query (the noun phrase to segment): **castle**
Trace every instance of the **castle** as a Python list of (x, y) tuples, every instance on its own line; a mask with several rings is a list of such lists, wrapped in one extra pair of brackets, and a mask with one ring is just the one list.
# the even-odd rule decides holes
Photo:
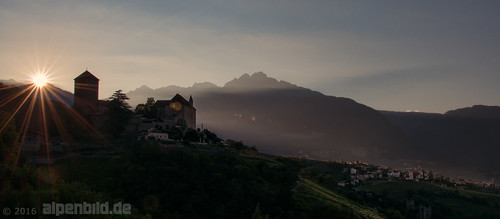
[(184, 132), (188, 129), (196, 129), (196, 108), (194, 108), (194, 102), (192, 97), (190, 95), (189, 101), (184, 98), (180, 94), (176, 94), (171, 100), (160, 100), (156, 101), (152, 98), (148, 98), (147, 104), (138, 104), (136, 111), (146, 110), (150, 112), (150, 115), (142, 117), (138, 127), (139, 132), (145, 132), (154, 129), (155, 131), (166, 132), (173, 128), (177, 128)]
[[(152, 98), (148, 98), (148, 103), (137, 106), (138, 109), (146, 109), (154, 113), (147, 118), (143, 117), (139, 119), (137, 130), (139, 132), (143, 132), (154, 129), (158, 131), (166, 132), (173, 128), (177, 128), (184, 132), (188, 129), (196, 129), (196, 110), (194, 107), (194, 102), (192, 97), (187, 100), (177, 93), (171, 100), (160, 100), (156, 101)], [(82, 115), (90, 119), (93, 125), (99, 127), (104, 120), (105, 115), (110, 101), (98, 100), (99, 84), (99, 79), (87, 70), (74, 79), (74, 104), (73, 108)]]

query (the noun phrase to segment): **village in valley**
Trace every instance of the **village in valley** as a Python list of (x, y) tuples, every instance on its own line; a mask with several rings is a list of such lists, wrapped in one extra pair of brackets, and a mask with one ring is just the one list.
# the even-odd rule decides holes
[(347, 165), (348, 167), (343, 168), (342, 173), (342, 179), (336, 184), (341, 187), (355, 188), (359, 186), (370, 184), (374, 184), (382, 182), (401, 181), (426, 182), (431, 182), (443, 187), (456, 188), (458, 187), (472, 189), (478, 189), (480, 188), (493, 190), (500, 189), (500, 185), (496, 183), (494, 179), (488, 180), (479, 180), (475, 181), (463, 179), (456, 179), (448, 177), (431, 170), (425, 170), (420, 163), (417, 168), (408, 168), (401, 170), (369, 164), (360, 161), (352, 162), (345, 162), (341, 160), (336, 163), (338, 163)]

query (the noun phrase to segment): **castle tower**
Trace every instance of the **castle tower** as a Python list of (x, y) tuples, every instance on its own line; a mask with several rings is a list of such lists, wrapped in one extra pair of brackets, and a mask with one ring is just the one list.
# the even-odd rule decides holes
[(75, 82), (74, 87), (74, 109), (81, 113), (85, 115), (88, 114), (97, 112), (98, 108), (98, 99), (99, 79), (87, 70), (74, 79)]

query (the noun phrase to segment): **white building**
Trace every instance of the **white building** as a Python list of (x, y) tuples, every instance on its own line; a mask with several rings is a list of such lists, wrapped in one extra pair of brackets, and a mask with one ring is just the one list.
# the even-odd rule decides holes
[(399, 178), (401, 176), (400, 172), (396, 171), (391, 171), (386, 174), (390, 177), (395, 178)]
[(138, 139), (141, 140), (158, 141), (167, 141), (169, 138), (168, 133), (154, 132), (153, 130), (152, 132), (148, 132), (144, 134), (140, 135), (139, 135)]
[(350, 171), (351, 174), (356, 174), (357, 173), (357, 169), (353, 168), (351, 168)]

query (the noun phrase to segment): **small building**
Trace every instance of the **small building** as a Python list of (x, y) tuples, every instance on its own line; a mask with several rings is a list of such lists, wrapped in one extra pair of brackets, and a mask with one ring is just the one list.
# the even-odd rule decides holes
[(152, 131), (150, 132), (144, 133), (139, 135), (138, 138), (139, 140), (156, 141), (165, 141), (169, 140), (169, 136), (168, 133), (158, 132)]
[(405, 179), (408, 180), (414, 180), (414, 172), (412, 171), (408, 171), (406, 174)]
[(391, 171), (387, 173), (388, 177), (395, 178), (400, 178), (401, 175), (399, 171)]
[(357, 174), (357, 169), (353, 168), (351, 168), (350, 171), (351, 174)]

